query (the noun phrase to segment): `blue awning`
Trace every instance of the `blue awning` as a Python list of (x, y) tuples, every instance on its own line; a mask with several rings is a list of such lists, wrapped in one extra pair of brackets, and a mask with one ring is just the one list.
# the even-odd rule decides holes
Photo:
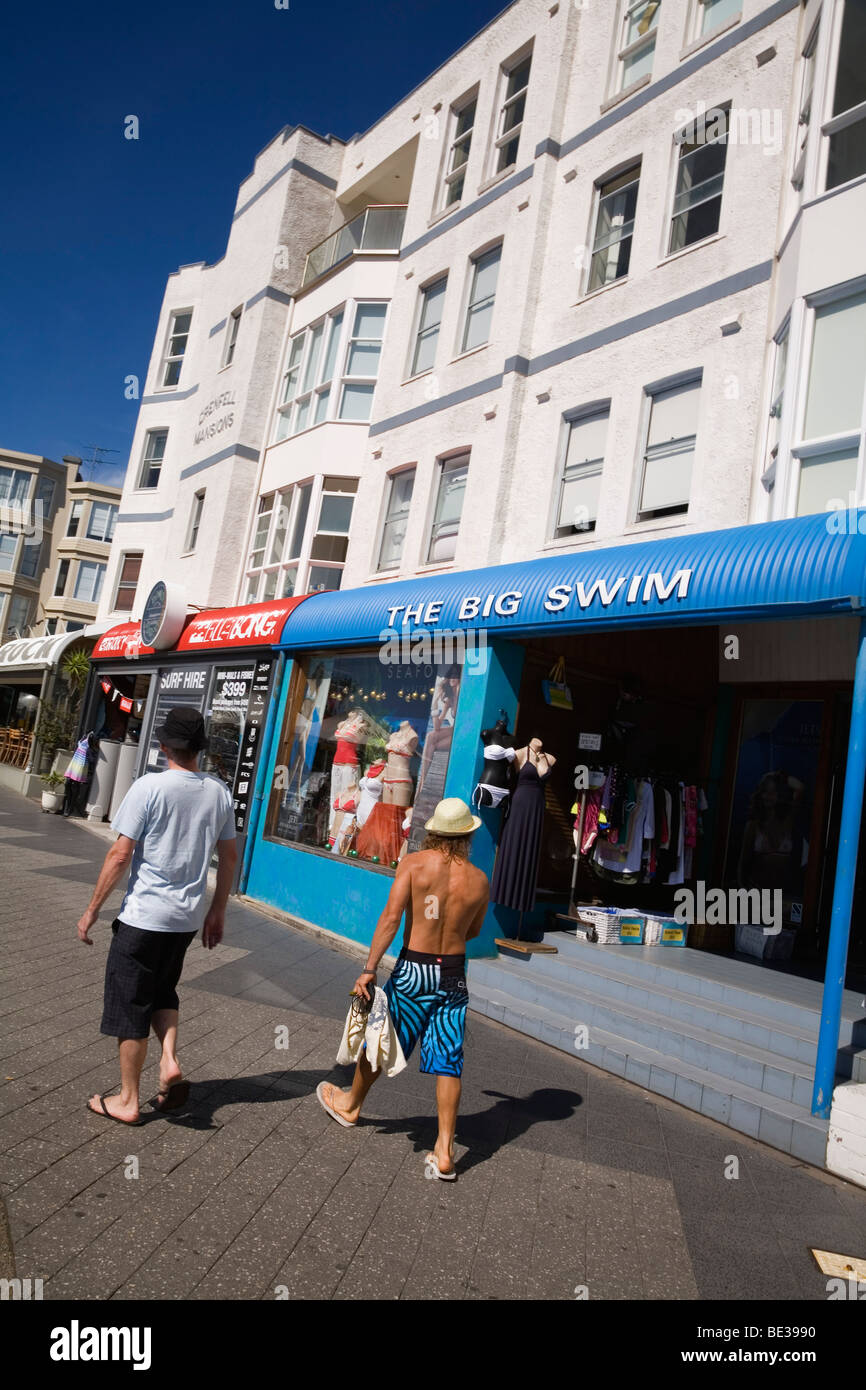
[(798, 617), (823, 613), (848, 614), (862, 609), (866, 593), (866, 508), (566, 553), (534, 560), (313, 595), (288, 616), (279, 645), (287, 651), (381, 641), (386, 631), (484, 629), (502, 636), (524, 636), (532, 632), (571, 632), (668, 624), (708, 624), (724, 621)]

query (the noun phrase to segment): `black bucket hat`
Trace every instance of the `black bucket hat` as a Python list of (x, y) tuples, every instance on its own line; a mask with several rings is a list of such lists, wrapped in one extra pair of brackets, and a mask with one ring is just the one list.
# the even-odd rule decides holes
[(169, 709), (162, 724), (155, 730), (155, 735), (159, 742), (172, 749), (199, 752), (207, 746), (207, 739), (203, 717), (199, 711), (186, 705)]

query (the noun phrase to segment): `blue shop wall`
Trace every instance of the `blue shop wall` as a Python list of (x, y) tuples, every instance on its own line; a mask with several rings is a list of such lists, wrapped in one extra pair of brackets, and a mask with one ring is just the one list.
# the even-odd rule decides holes
[[(249, 860), (245, 892), (254, 899), (361, 944), (369, 944), (393, 882), (392, 874), (373, 870), (339, 857), (306, 851), (264, 838), (269, 792), (272, 787), (294, 663), (287, 661), (278, 698), (271, 705), (270, 744), (262, 761), (256, 792), (261, 810)], [(480, 731), (494, 724), (501, 708), (507, 712), (510, 728), (514, 728), (524, 656), (523, 647), (501, 639), (489, 643), (486, 667), (467, 666), (463, 674), (444, 795), (461, 797), (469, 803), (484, 762)], [(490, 876), (503, 814), (501, 809), (480, 808), (482, 823), (473, 840), (472, 861)], [(480, 936), (468, 946), (470, 956), (495, 955), (494, 937), (504, 934), (505, 918), (517, 920), (509, 909), (490, 907)]]

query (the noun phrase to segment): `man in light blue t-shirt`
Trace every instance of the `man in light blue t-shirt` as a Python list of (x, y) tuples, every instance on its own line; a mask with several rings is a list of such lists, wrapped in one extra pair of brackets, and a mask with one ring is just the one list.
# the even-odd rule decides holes
[[(223, 782), (198, 771), (198, 756), (207, 743), (203, 718), (197, 710), (175, 706), (155, 733), (169, 764), (166, 772), (145, 774), (133, 783), (111, 824), (119, 837), (107, 854), (90, 903), (77, 925), (80, 941), (93, 945), (89, 933), (105, 900), (128, 871), (129, 881), (118, 915), (112, 925), (113, 936), (107, 962), (101, 1032), (118, 1038), (121, 1079), (120, 1094), (92, 1095), (87, 1106), (93, 1113), (123, 1124), (140, 1125), (139, 1088), (151, 1027), (162, 1044), (159, 1092), (154, 1108), (164, 1111), (178, 1110), (190, 1095), (177, 1056), (178, 1008), (177, 986), (187, 948), (200, 927), (203, 944), (210, 950), (223, 939), (225, 909), (237, 860), (232, 794)], [(215, 848), (218, 856), (216, 888), (209, 908), (205, 910), (208, 868)]]

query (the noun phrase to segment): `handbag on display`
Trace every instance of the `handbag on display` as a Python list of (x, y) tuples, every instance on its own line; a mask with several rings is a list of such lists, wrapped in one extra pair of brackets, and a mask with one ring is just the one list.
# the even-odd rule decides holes
[(551, 669), (548, 679), (542, 681), (542, 689), (546, 703), (553, 707), (569, 711), (573, 710), (573, 702), (570, 689), (565, 679), (565, 658), (560, 657)]

